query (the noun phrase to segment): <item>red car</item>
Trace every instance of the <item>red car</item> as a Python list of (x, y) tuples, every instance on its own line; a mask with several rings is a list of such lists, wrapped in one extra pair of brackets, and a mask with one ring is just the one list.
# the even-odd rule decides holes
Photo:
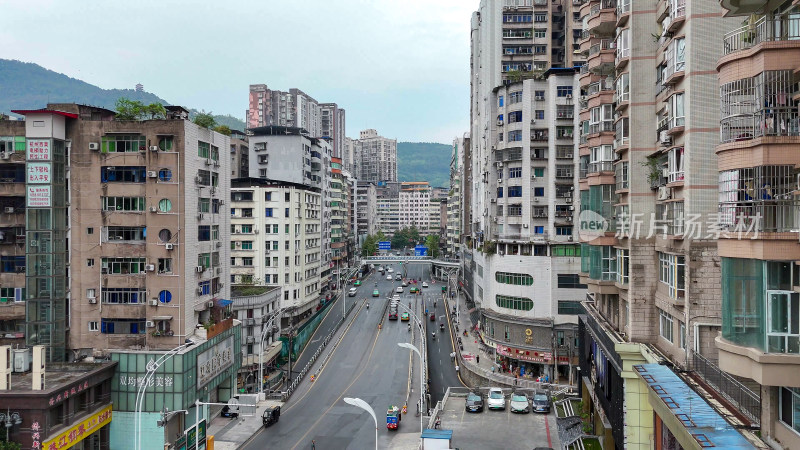
[(430, 321), (435, 321), (435, 313), (431, 313), (430, 316)]

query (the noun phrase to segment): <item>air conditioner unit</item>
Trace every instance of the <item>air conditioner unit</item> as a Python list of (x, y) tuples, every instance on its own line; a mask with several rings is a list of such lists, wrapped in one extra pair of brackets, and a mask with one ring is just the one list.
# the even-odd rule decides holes
[(172, 243), (166, 243), (165, 245), (165, 249), (168, 250), (173, 250), (174, 246), (174, 244)]
[(572, 198), (570, 197), (566, 197), (565, 200), (566, 203), (572, 203)]
[(199, 265), (201, 266), (196, 266), (196, 272), (199, 273), (203, 272), (205, 270), (205, 266)]
[(213, 164), (214, 167), (219, 167), (220, 164), (219, 161), (214, 161)]
[(527, 224), (523, 224), (523, 228), (527, 228), (530, 226)]
[(159, 151), (159, 147), (157, 146), (150, 146), (149, 149), (151, 152), (155, 152)]
[(566, 98), (568, 99), (572, 99), (572, 94), (566, 94)]
[(535, 180), (537, 178), (536, 175), (531, 175), (531, 180)]
[(539, 197), (534, 197), (533, 201), (536, 203), (540, 202), (540, 201)]
[(668, 135), (666, 130), (662, 130), (660, 134), (660, 143), (663, 144), (671, 144), (672, 142), (672, 137)]
[(493, 199), (490, 199), (491, 204), (492, 203), (496, 203), (497, 200), (495, 198), (491, 198)]
[(531, 125), (536, 124), (536, 120), (535, 119), (531, 119), (531, 124), (533, 124)]
[(30, 242), (29, 240), (29, 245), (32, 247), (38, 247), (38, 241), (36, 240), (31, 240)]
[(208, 308), (212, 308), (214, 306), (214, 302), (212, 301), (210, 301), (206, 303), (206, 305)]
[(148, 264), (145, 266), (145, 270), (149, 272), (151, 272), (155, 270), (155, 265), (153, 264)]
[(156, 171), (148, 171), (147, 173), (149, 178), (157, 178), (158, 176), (158, 172)]
[(501, 257), (502, 256), (504, 255), (504, 251), (500, 250), (502, 251), (498, 251), (498, 253)]
[(666, 200), (671, 198), (671, 188), (663, 187), (659, 187), (657, 197), (658, 200)]
[(4, 209), (4, 213), (8, 213), (9, 214), (14, 213), (15, 210), (14, 207), (5, 207)]
[(241, 242), (240, 241), (236, 241), (235, 245), (237, 246), (235, 247), (239, 247), (241, 246)]
[(151, 328), (155, 327), (155, 322), (153, 321), (146, 321), (146, 326), (147, 328)]
[(566, 219), (567, 222), (572, 222), (573, 218), (572, 216), (567, 216)]
[(91, 304), (95, 304), (97, 303), (97, 299), (95, 298), (88, 298), (88, 303)]
[(198, 213), (197, 216), (197, 220), (202, 220), (204, 216), (203, 217), (203, 213)]
[(198, 296), (203, 294), (203, 289), (200, 287), (198, 287), (196, 291)]
[(496, 217), (494, 217), (493, 220), (494, 223), (498, 223), (498, 218)]
[(497, 123), (498, 126), (503, 126), (504, 123), (503, 120), (498, 120)]
[(4, 153), (0, 153), (0, 159), (5, 160), (6, 160), (10, 159), (11, 155), (11, 153), (2, 152)]
[(503, 180), (502, 179), (498, 179), (497, 182), (498, 184), (502, 184)]
[(154, 213), (158, 211), (157, 207), (152, 207), (152, 205), (149, 209), (150, 212)]
[(207, 166), (211, 165), (211, 161), (210, 159), (206, 159), (204, 162), (205, 165)]
[(195, 177), (195, 182), (196, 184), (200, 184), (202, 181), (202, 179), (199, 175)]
[(99, 143), (94, 142), (90, 142), (89, 145), (89, 150), (94, 151), (98, 151), (100, 150), (100, 146)]
[(569, 206), (569, 210), (572, 211), (574, 211), (574, 206)]
[(215, 245), (217, 248), (221, 247), (221, 243), (222, 242), (218, 241), (215, 244)]
[(267, 249), (266, 251), (265, 249), (265, 254), (268, 255), (271, 253), (271, 250)]
[(159, 301), (156, 299), (151, 299), (150, 302), (150, 306), (158, 306)]
[(573, 236), (568, 236), (568, 239), (566, 239), (570, 242), (574, 241), (573, 240)]
[(216, 275), (220, 275), (221, 273), (221, 268), (217, 267), (216, 269), (215, 267), (215, 273)]

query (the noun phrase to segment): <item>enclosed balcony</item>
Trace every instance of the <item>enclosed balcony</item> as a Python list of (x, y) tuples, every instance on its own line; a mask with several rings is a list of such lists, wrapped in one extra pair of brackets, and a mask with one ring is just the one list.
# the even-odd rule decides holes
[(616, 16), (617, 0), (601, 0), (600, 2), (592, 2), (586, 28), (593, 34), (601, 36), (609, 36), (613, 34), (616, 26)]

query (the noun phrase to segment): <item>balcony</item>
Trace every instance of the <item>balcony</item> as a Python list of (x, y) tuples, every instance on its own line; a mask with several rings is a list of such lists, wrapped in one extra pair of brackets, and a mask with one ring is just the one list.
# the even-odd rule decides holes
[(622, 26), (626, 23), (631, 11), (631, 4), (632, 0), (617, 0), (617, 25), (618, 27)]
[(728, 55), (735, 52), (752, 48), (760, 44), (768, 42), (785, 41), (797, 41), (800, 37), (800, 15), (793, 13), (771, 16), (770, 14), (759, 19), (752, 24), (748, 24), (726, 34), (723, 39), (723, 55)]
[(607, 36), (613, 34), (616, 24), (616, 12), (617, 4), (616, 0), (602, 0), (591, 7), (587, 24), (587, 29), (592, 33), (596, 35)]
[(594, 162), (589, 164), (588, 170), (588, 174), (604, 172), (614, 172), (614, 163), (611, 161), (600, 161), (598, 162)]

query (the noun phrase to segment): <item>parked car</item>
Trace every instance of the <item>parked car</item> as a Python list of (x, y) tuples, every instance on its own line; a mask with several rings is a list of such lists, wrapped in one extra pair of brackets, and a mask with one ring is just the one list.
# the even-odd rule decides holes
[(238, 418), (239, 413), (238, 408), (238, 406), (234, 406), (232, 409), (229, 405), (225, 405), (222, 410), (221, 412), (221, 416), (224, 417), (233, 419)]
[(483, 411), (483, 400), (481, 396), (471, 391), (467, 396), (465, 404), (465, 408), (467, 412), (479, 412)]
[(487, 405), (488, 409), (496, 409), (505, 410), (505, 398), (501, 388), (490, 388), (487, 398)]
[(423, 288), (428, 288), (429, 286), (427, 282), (423, 282), (422, 285)]
[(511, 397), (509, 405), (510, 405), (511, 412), (527, 413), (530, 412), (530, 405), (528, 399), (526, 395), (522, 393), (513, 393)]
[(353, 287), (349, 289), (348, 296), (352, 297), (356, 296), (358, 289), (355, 287)]
[(540, 412), (549, 413), (551, 408), (550, 403), (549, 397), (545, 391), (536, 391), (533, 397), (533, 412)]

